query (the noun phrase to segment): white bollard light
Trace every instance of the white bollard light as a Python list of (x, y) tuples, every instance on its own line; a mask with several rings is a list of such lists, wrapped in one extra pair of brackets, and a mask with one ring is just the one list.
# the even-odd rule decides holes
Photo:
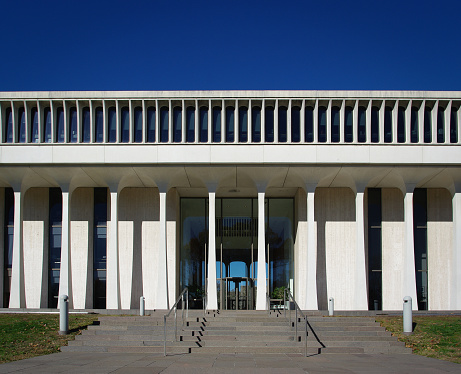
[(406, 296), (403, 300), (403, 333), (406, 335), (411, 335), (413, 331), (412, 314), (412, 299), (410, 296)]
[(60, 328), (59, 335), (67, 335), (69, 332), (69, 324), (68, 319), (69, 309), (69, 305), (68, 303), (69, 299), (67, 295), (61, 295), (59, 299), (60, 317)]
[(335, 298), (331, 297), (329, 299), (329, 316), (333, 316), (334, 314), (334, 299)]
[(144, 316), (145, 314), (145, 298), (146, 297), (142, 296), (140, 298), (140, 316)]

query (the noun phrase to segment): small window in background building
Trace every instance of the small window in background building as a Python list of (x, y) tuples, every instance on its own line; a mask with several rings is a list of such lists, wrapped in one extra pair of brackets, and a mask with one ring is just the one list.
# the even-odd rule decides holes
[(220, 142), (221, 140), (221, 113), (222, 109), (219, 107), (214, 107), (213, 110), (213, 142)]
[(314, 126), (314, 111), (313, 107), (309, 106), (308, 105), (305, 109), (305, 142), (313, 142), (314, 140), (313, 132)]
[(180, 107), (174, 107), (173, 112), (173, 142), (177, 143), (181, 142), (182, 138), (182, 108)]
[(45, 108), (44, 111), (44, 121), (43, 138), (43, 142), (50, 143), (51, 143), (52, 139), (51, 132), (51, 125), (52, 127), (51, 120), (51, 112), (50, 108)]
[(450, 143), (457, 143), (458, 141), (458, 120), (457, 111), (460, 109), (452, 107), (451, 111), (450, 128)]
[(20, 108), (18, 111), (18, 123), (19, 127), (18, 136), (18, 142), (21, 143), (25, 143), (26, 141), (26, 129), (25, 112), (24, 108)]
[(146, 136), (148, 144), (149, 143), (154, 143), (155, 141), (156, 120), (156, 108), (154, 107), (148, 107), (147, 110), (147, 119), (146, 117), (147, 124), (147, 128), (146, 132), (147, 132)]
[(283, 143), (287, 142), (287, 107), (281, 105), (278, 109), (278, 142)]
[(345, 115), (344, 124), (345, 122), (344, 136), (345, 142), (349, 143), (353, 142), (353, 108), (349, 106), (345, 108)]
[(274, 142), (274, 108), (271, 106), (269, 106), (265, 108), (265, 142)]
[(384, 142), (387, 143), (391, 143), (392, 141), (392, 108), (388, 107), (385, 107), (384, 120)]
[(208, 142), (208, 108), (206, 107), (202, 107), (201, 106), (199, 115), (200, 125), (200, 135), (199, 142), (204, 143)]
[(366, 108), (364, 107), (359, 107), (358, 114), (358, 132), (357, 130), (358, 137), (358, 142), (363, 143), (367, 142), (366, 141)]
[(31, 111), (31, 121), (30, 138), (30, 142), (34, 143), (38, 143), (39, 142), (39, 138), (38, 119), (38, 112), (37, 108), (32, 108)]
[(431, 143), (432, 139), (432, 112), (431, 108), (427, 107), (426, 107), (424, 111), (424, 142), (427, 143)]
[(437, 120), (437, 143), (444, 143), (445, 141), (445, 113), (444, 108), (438, 107)]
[(410, 127), (411, 135), (411, 143), (418, 143), (419, 141), (419, 123), (418, 112), (418, 108), (412, 106), (411, 111), (411, 129)]
[(167, 143), (169, 140), (169, 111), (168, 107), (162, 107), (160, 110), (160, 142), (163, 143)]
[(340, 111), (339, 107), (332, 107), (331, 114), (331, 142), (336, 143), (340, 141)]
[(124, 143), (128, 143), (130, 140), (130, 117), (129, 108), (124, 106), (121, 110), (121, 142)]
[(404, 143), (406, 140), (406, 123), (405, 112), (405, 108), (401, 107), (398, 108), (397, 129), (397, 137), (398, 143)]
[(291, 109), (291, 141), (296, 143), (301, 141), (300, 140), (300, 114), (301, 108), (297, 106), (293, 106)]
[(108, 127), (107, 132), (108, 130), (108, 142), (111, 143), (115, 143), (116, 141), (117, 132), (116, 123), (116, 108), (114, 107), (110, 107), (108, 111)]
[(378, 143), (379, 141), (379, 109), (375, 107), (372, 107), (371, 116), (371, 142), (374, 143)]
[(69, 115), (70, 119), (69, 126), (69, 142), (72, 143), (77, 143), (78, 138), (77, 137), (77, 131), (78, 127), (77, 118), (77, 111), (75, 107), (74, 107), (70, 109)]
[(234, 107), (230, 106), (226, 107), (226, 142), (234, 142), (235, 130), (235, 122), (234, 117), (235, 111)]
[(57, 108), (56, 113), (56, 122), (57, 120), (56, 129), (56, 142), (60, 143), (64, 143), (65, 139), (64, 130), (65, 125), (64, 122), (64, 112), (63, 108)]
[(188, 106), (186, 110), (186, 142), (191, 143), (195, 142), (195, 107), (191, 106)]

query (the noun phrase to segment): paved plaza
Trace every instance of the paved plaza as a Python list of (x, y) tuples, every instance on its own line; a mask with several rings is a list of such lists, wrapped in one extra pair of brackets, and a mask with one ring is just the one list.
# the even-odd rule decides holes
[(156, 373), (299, 373), (324, 373), (410, 373), (427, 374), (446, 373), (461, 373), (461, 365), (415, 355), (405, 355), (399, 354), (391, 355), (347, 354), (327, 354), (304, 357), (299, 354), (220, 354), (216, 355), (194, 354), (173, 355), (165, 357), (159, 355), (102, 353), (57, 353), (0, 365), (0, 373), (122, 373), (133, 374)]

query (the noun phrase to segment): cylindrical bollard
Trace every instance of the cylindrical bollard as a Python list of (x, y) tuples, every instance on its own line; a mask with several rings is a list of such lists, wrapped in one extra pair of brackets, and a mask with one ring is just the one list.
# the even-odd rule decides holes
[(140, 316), (144, 316), (145, 314), (145, 298), (146, 297), (142, 296), (140, 298)]
[(374, 310), (379, 310), (379, 304), (378, 300), (374, 300)]
[(333, 316), (334, 314), (334, 299), (335, 298), (331, 297), (329, 299), (329, 316)]
[(413, 331), (412, 314), (412, 299), (410, 296), (406, 296), (403, 300), (403, 333), (406, 335), (411, 335)]
[(60, 317), (60, 328), (59, 335), (65, 335), (69, 333), (68, 312), (69, 314), (69, 305), (68, 303), (69, 299), (67, 295), (61, 295), (59, 299)]

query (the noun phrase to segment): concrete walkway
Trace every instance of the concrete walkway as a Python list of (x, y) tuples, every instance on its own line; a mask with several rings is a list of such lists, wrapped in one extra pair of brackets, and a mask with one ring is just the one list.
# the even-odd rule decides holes
[(304, 357), (299, 354), (221, 354), (217, 355), (195, 354), (174, 355), (165, 357), (157, 355), (134, 354), (98, 353), (57, 353), (0, 365), (0, 373), (122, 373), (133, 374), (156, 373), (306, 373), (312, 374), (317, 373), (408, 373), (428, 374), (445, 373), (461, 373), (461, 365), (415, 355), (406, 355), (398, 354), (394, 355), (344, 354), (327, 354)]

